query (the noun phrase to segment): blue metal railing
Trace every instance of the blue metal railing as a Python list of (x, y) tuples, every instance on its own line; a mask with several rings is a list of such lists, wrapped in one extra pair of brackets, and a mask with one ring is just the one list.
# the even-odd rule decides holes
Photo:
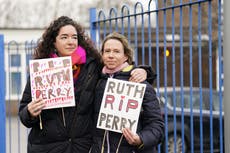
[[(201, 153), (206, 151), (208, 147), (210, 152), (216, 152), (216, 146), (213, 131), (214, 124), (213, 107), (213, 96), (212, 94), (215, 89), (219, 92), (220, 112), (219, 119), (220, 137), (219, 151), (223, 153), (223, 127), (222, 108), (223, 64), (222, 60), (221, 19), (221, 0), (190, 0), (183, 3), (183, 0), (177, 1), (171, 0), (171, 2), (166, 0), (162, 1), (155, 1), (149, 0), (148, 9), (144, 8), (141, 2), (135, 3), (133, 9), (125, 4), (122, 8), (121, 16), (118, 9), (112, 8), (109, 12), (113, 12), (114, 16), (106, 15), (103, 10), (99, 10), (98, 17), (91, 20), (91, 24), (97, 32), (96, 41), (99, 49), (102, 39), (113, 29), (119, 32), (120, 27), (121, 33), (125, 35), (134, 47), (135, 63), (151, 65), (155, 70), (157, 74), (156, 87), (157, 93), (160, 97), (160, 88), (164, 87), (165, 105), (164, 111), (165, 115), (165, 141), (168, 142), (168, 123), (169, 119), (167, 106), (168, 102), (167, 98), (169, 93), (168, 88), (172, 86), (173, 100), (173, 126), (174, 146), (173, 151), (177, 153), (176, 142), (178, 134), (181, 134), (182, 144), (189, 142), (188, 146), (182, 146), (182, 152), (190, 151), (192, 153), (198, 148)], [(203, 88), (209, 88), (209, 135), (210, 139), (208, 145), (204, 144), (207, 140), (203, 137), (206, 131), (203, 131), (205, 119), (204, 119), (206, 111), (202, 109), (205, 105), (204, 101)], [(194, 86), (199, 88), (199, 130), (198, 139), (194, 132), (194, 117), (195, 109), (193, 105), (194, 101)], [(189, 87), (189, 116), (190, 120), (189, 139), (185, 131), (185, 123), (187, 119), (185, 117), (185, 110), (184, 91), (186, 87)], [(176, 92), (178, 86), (180, 89), (180, 106), (181, 110), (180, 114), (181, 118), (177, 118), (177, 97)], [(215, 10), (218, 10), (218, 25), (213, 26), (213, 15)], [(180, 130), (177, 130), (179, 120), (181, 124)], [(171, 55), (167, 56), (166, 54), (169, 49)], [(165, 147), (165, 152), (169, 152), (166, 144)], [(215, 32), (218, 32), (218, 41), (216, 38)], [(218, 84), (214, 79), (219, 77)], [(218, 64), (217, 70), (212, 69)], [(121, 20), (122, 25), (117, 24)], [(128, 13), (123, 13), (126, 9)], [(129, 24), (125, 25), (125, 20)], [(219, 54), (214, 54), (216, 50)], [(217, 9), (212, 8), (217, 6)], [(109, 31), (105, 29), (110, 29)]]
[[(155, 83), (157, 95), (165, 97), (165, 103), (163, 111), (165, 122), (165, 143), (158, 146), (159, 153), (165, 151), (166, 153), (171, 152), (167, 144), (173, 134), (173, 147), (172, 152), (177, 152), (181, 149), (183, 153), (187, 151), (192, 153), (197, 152), (203, 153), (207, 150), (212, 153), (216, 151), (224, 153), (224, 145), (223, 108), (223, 72), (222, 23), (221, 0), (191, 0), (185, 2), (172, 0), (171, 1), (165, 0), (149, 0), (147, 8), (140, 2), (135, 3), (133, 7), (125, 4), (121, 7), (121, 11), (116, 8), (111, 8), (108, 15), (103, 10), (97, 11), (94, 7), (90, 11), (90, 31), (91, 37), (95, 43), (99, 48), (104, 37), (109, 33), (113, 31), (118, 31), (125, 35), (129, 40), (135, 51), (135, 60), (136, 64), (144, 64), (152, 66), (158, 75)], [(0, 109), (1, 115), (0, 126), (8, 122), (7, 130), (4, 125), (0, 129), (0, 152), (13, 152), (13, 138), (17, 139), (18, 143), (17, 148), (18, 152), (23, 152), (21, 137), (24, 135), (20, 132), (22, 128), (16, 117), (17, 126), (13, 127), (10, 114), (6, 121), (6, 111), (10, 113), (12, 108), (12, 86), (8, 86), (5, 90), (0, 88)], [(2, 35), (0, 35), (0, 48), (1, 74), (5, 74), (5, 57), (4, 53), (10, 53), (13, 49), (9, 47), (10, 43), (6, 45), (8, 49), (4, 49), (4, 40)], [(213, 93), (214, 89), (218, 91), (219, 113), (218, 115), (219, 131), (214, 131), (215, 121), (215, 109), (213, 105), (215, 99)], [(205, 104), (205, 96), (203, 92), (203, 88), (208, 88), (209, 93), (208, 128), (204, 128), (204, 123), (207, 119), (205, 114), (207, 111), (202, 109)], [(25, 61), (33, 49), (33, 45), (37, 42), (25, 42), (24, 47), (26, 54)], [(0, 75), (0, 84), (6, 87), (5, 83), (12, 84), (11, 80), (4, 75)], [(198, 113), (193, 104), (196, 99), (195, 87), (198, 87), (199, 101), (199, 108)], [(187, 87), (189, 92), (189, 109), (185, 108), (187, 104), (185, 99)], [(187, 122), (186, 113), (189, 113), (189, 131), (187, 131)], [(6, 90), (9, 94), (7, 100), (7, 109), (5, 105), (5, 98)], [(182, 149), (177, 147), (177, 140), (181, 139)], [(172, 116), (170, 116), (170, 109), (166, 106), (172, 104)], [(208, 143), (204, 135), (208, 130)], [(179, 101), (180, 112), (178, 114), (178, 99)], [(199, 125), (195, 125), (197, 118), (197, 113)], [(17, 131), (17, 136), (13, 135), (13, 131)], [(15, 86), (20, 96), (21, 91)], [(216, 140), (216, 133), (218, 133), (218, 140)], [(11, 59), (8, 55), (8, 64)], [(18, 98), (13, 100), (19, 102), (19, 97)], [(8, 76), (12, 75), (7, 70)], [(170, 55), (165, 54), (168, 50)], [(169, 98), (172, 93), (172, 100)], [(198, 128), (198, 135), (195, 133)], [(213, 14), (217, 14), (216, 19)], [(178, 96), (178, 88), (179, 90), (179, 99)], [(11, 69), (10, 65), (7, 69)], [(26, 72), (26, 69), (21, 71)], [(173, 121), (171, 126), (171, 120)]]
[(5, 125), (6, 120), (5, 115), (6, 117), (5, 104), (5, 88), (3, 88), (5, 85), (5, 68), (4, 66), (5, 64), (3, 59), (5, 58), (4, 45), (4, 36), (0, 34), (0, 75), (0, 84), (2, 88), (0, 90), (0, 126), (0, 152), (5, 153), (6, 151), (6, 130), (4, 125)]

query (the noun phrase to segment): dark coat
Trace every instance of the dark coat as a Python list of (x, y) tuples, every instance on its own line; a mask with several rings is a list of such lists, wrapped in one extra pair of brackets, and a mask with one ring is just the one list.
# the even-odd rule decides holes
[[(119, 153), (153, 153), (157, 152), (157, 146), (163, 138), (164, 134), (164, 122), (162, 117), (158, 99), (157, 99), (155, 91), (150, 83), (144, 82), (146, 85), (146, 89), (142, 105), (142, 110), (140, 114), (139, 120), (138, 122), (137, 133), (140, 137), (144, 145), (141, 149), (139, 146), (133, 146), (129, 145), (125, 138), (123, 137), (121, 144), (119, 148)], [(107, 80), (109, 76), (105, 74), (102, 74), (100, 79), (97, 85), (96, 90), (94, 108), (94, 125), (95, 129), (94, 130), (93, 145), (91, 153), (100, 153), (101, 151), (104, 134), (105, 130), (100, 129), (96, 128), (97, 120), (103, 95)], [(110, 131), (109, 133), (110, 153), (115, 153), (118, 146), (119, 141), (121, 137), (121, 133), (118, 133)], [(114, 74), (113, 78), (124, 80), (128, 80), (130, 76), (130, 72), (119, 72)], [(105, 141), (104, 150), (105, 153), (107, 152), (107, 141)]]
[(20, 100), (19, 114), (21, 121), (25, 126), (31, 129), (28, 139), (28, 153), (88, 153), (89, 150), (92, 143), (92, 136), (91, 132), (92, 124), (92, 118), (94, 95), (94, 90), (96, 86), (99, 76), (101, 69), (100, 64), (95, 60), (91, 58), (87, 58), (86, 63), (81, 67), (81, 71), (79, 75), (78, 79), (74, 84), (76, 89), (75, 93), (75, 97), (76, 107), (68, 107), (64, 108), (65, 119), (66, 123), (66, 128), (63, 124), (62, 112), (61, 108), (59, 109), (55, 109), (43, 110), (41, 114), (43, 129), (41, 130), (39, 126), (39, 118), (31, 119), (27, 108), (28, 103), (32, 101), (31, 96), (30, 79), (28, 79), (21, 101)]

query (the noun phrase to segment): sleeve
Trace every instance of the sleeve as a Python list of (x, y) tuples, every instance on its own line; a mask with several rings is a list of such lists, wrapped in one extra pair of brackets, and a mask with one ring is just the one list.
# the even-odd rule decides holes
[(156, 96), (156, 93), (152, 86), (149, 84), (147, 84), (146, 89), (145, 95), (143, 100), (142, 107), (143, 111), (141, 113), (140, 117), (140, 121), (139, 121), (142, 126), (142, 130), (138, 132), (138, 134), (140, 137), (143, 143), (141, 148), (156, 146), (163, 140), (164, 134), (164, 123), (163, 118), (161, 114), (161, 111), (158, 99)]
[(147, 73), (147, 77), (146, 81), (150, 84), (153, 84), (157, 76), (157, 75), (154, 71), (151, 66), (145, 65), (140, 65), (136, 67), (141, 68), (143, 68)]
[(39, 122), (38, 118), (32, 118), (29, 113), (28, 110), (27, 106), (32, 100), (31, 93), (30, 78), (28, 78), (27, 83), (24, 90), (21, 101), (20, 102), (19, 111), (19, 115), (20, 119), (23, 124), (24, 125), (29, 128), (30, 128)]

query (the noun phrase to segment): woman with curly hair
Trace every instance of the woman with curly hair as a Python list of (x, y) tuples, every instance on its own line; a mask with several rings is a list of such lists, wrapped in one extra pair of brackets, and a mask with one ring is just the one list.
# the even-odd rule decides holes
[[(70, 18), (65, 16), (62, 16), (53, 21), (45, 31), (34, 53), (34, 59), (54, 58), (67, 56), (71, 56), (72, 60), (75, 101), (75, 106), (73, 107), (58, 108), (52, 109), (42, 109), (46, 106), (43, 98), (32, 100), (31, 91), (30, 76), (28, 79), (20, 102), (19, 113), (20, 120), (26, 127), (31, 128), (28, 139), (27, 153), (85, 153), (89, 152), (92, 142), (92, 133), (91, 135), (94, 94), (94, 90), (102, 68), (101, 57), (90, 38), (86, 35), (84, 30), (81, 25), (80, 25)], [(134, 74), (134, 81), (142, 81), (143, 78), (146, 78), (146, 73), (141, 70), (137, 70)], [(40, 128), (40, 123), (42, 123), (42, 128)], [(64, 120), (66, 124), (63, 124)]]

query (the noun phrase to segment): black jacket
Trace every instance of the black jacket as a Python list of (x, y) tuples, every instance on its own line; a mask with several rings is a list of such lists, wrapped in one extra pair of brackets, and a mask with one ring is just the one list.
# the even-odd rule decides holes
[[(157, 146), (163, 138), (164, 134), (164, 122), (162, 117), (158, 99), (157, 99), (155, 90), (153, 88), (149, 83), (145, 82), (146, 84), (146, 89), (142, 105), (142, 110), (140, 114), (137, 130), (137, 133), (140, 137), (143, 142), (143, 147), (137, 146), (130, 146), (124, 137), (119, 148), (119, 153), (153, 153), (157, 152)], [(100, 153), (102, 148), (103, 139), (105, 130), (100, 129), (96, 128), (97, 120), (103, 95), (107, 80), (109, 76), (105, 74), (102, 74), (96, 88), (94, 107), (94, 127), (93, 145), (91, 153)], [(109, 137), (110, 153), (115, 153), (118, 146), (119, 141), (121, 137), (121, 133), (111, 132), (109, 132)], [(118, 72), (113, 75), (113, 78), (117, 79), (126, 80), (130, 77), (130, 72)], [(105, 139), (104, 146), (104, 152), (107, 153), (107, 142)]]
[(66, 123), (66, 128), (63, 124), (62, 112), (61, 108), (59, 109), (55, 109), (43, 110), (41, 114), (43, 129), (41, 130), (39, 126), (39, 118), (31, 119), (27, 108), (28, 103), (32, 101), (31, 97), (30, 80), (29, 78), (22, 97), (20, 102), (19, 115), (22, 123), (27, 127), (31, 129), (28, 139), (28, 153), (88, 153), (89, 150), (92, 143), (92, 136), (91, 132), (92, 124), (92, 118), (94, 95), (94, 91), (101, 69), (100, 64), (96, 60), (88, 57), (86, 63), (82, 66), (80, 75), (79, 75), (78, 79), (74, 84), (76, 89), (75, 93), (75, 97), (76, 107), (68, 107), (64, 108), (65, 119)]

